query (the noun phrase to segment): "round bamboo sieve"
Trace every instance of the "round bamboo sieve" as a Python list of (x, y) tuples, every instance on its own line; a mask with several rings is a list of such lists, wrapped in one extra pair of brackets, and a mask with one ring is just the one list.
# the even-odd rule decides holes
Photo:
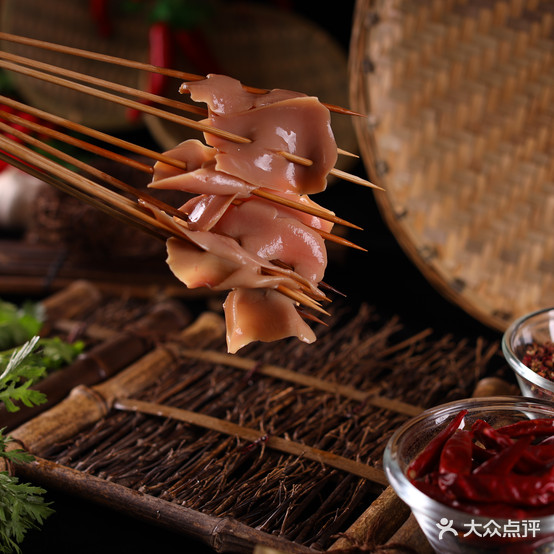
[(371, 180), (387, 189), (374, 194), (381, 214), (400, 245), (430, 283), (446, 297), (486, 325), (503, 331), (509, 321), (523, 314), (554, 303), (554, 25), (554, 4), (549, 0), (434, 0), (427, 2), (404, 0), (358, 0), (355, 9), (349, 64), (351, 108), (369, 116), (355, 122), (361, 154)]

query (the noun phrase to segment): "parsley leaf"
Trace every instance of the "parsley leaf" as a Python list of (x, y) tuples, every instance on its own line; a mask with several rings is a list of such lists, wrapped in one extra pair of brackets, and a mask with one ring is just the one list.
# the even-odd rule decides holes
[(22, 542), (27, 531), (31, 529), (38, 528), (53, 511), (48, 503), (44, 503), (43, 495), (45, 490), (27, 483), (20, 482), (18, 478), (10, 475), (5, 471), (0, 471), (0, 553), (5, 554), (13, 552), (20, 553), (22, 549), (17, 545)]
[[(39, 305), (27, 304), (20, 308), (0, 300), (0, 403), (3, 403), (8, 411), (16, 411), (20, 409), (19, 403), (30, 407), (46, 402), (46, 396), (39, 391), (30, 387), (46, 375), (48, 371), (69, 364), (84, 348), (84, 342), (67, 343), (58, 338), (42, 338), (38, 336), (43, 320)], [(19, 546), (28, 530), (39, 528), (45, 520), (53, 511), (43, 497), (45, 490), (27, 483), (21, 483), (17, 477), (10, 475), (8, 471), (0, 471), (0, 554), (20, 554), (22, 550)], [(27, 463), (33, 460), (33, 456), (21, 449), (11, 449), (7, 447), (13, 439), (4, 435), (5, 429), (0, 429), (0, 460), (9, 468), (9, 463)]]
[(19, 411), (18, 403), (31, 407), (47, 401), (45, 395), (37, 390), (29, 388), (35, 383), (45, 376), (48, 370), (55, 369), (71, 362), (84, 349), (84, 343), (80, 341), (73, 343), (67, 343), (58, 338), (40, 338), (37, 335), (20, 347), (10, 351), (0, 352), (0, 402), (4, 403), (8, 411)]

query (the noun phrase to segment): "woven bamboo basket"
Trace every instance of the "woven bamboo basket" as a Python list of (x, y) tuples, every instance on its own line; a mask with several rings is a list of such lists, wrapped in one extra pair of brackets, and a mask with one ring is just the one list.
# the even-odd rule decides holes
[[(499, 354), (499, 343), (486, 340), (461, 340), (426, 329), (406, 329), (399, 318), (382, 317), (371, 306), (338, 307), (330, 327), (320, 326), (318, 348), (286, 340), (278, 346), (258, 343), (233, 356), (225, 354), (223, 321), (219, 313), (177, 314), (162, 332), (156, 322), (162, 299), (141, 300), (106, 296), (88, 282), (78, 282), (45, 301), (51, 330), (70, 333), (78, 328), (93, 344), (84, 355), (94, 365), (109, 370), (109, 374), (93, 371), (82, 361), (81, 381), (71, 367), (71, 389), (61, 401), (15, 427), (10, 434), (36, 457), (33, 463), (16, 466), (15, 474), (51, 489), (57, 488), (207, 544), (219, 552), (278, 552), (289, 553), (330, 552), (355, 546), (387, 546), (388, 553), (411, 547), (421, 554), (432, 552), (410, 512), (388, 485), (382, 467), (382, 450), (397, 426), (426, 407), (465, 396), (513, 393), (506, 379), (510, 372)], [(56, 382), (67, 387), (68, 379), (61, 378)], [(122, 342), (135, 344), (133, 348), (121, 347)], [(124, 364), (121, 355), (133, 355)]]
[(531, 311), (554, 303), (554, 110), (554, 14), (552, 2), (537, 0), (459, 1), (359, 0), (356, 5), (350, 56), (351, 107), (369, 116), (367, 121), (355, 121), (362, 156), (371, 179), (387, 189), (375, 196), (385, 222), (411, 259), (437, 290), (477, 319), (496, 329), (504, 330), (509, 320)]

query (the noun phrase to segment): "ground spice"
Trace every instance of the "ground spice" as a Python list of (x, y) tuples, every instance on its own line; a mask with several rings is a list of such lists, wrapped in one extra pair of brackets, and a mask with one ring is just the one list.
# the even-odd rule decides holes
[(522, 362), (525, 365), (542, 377), (554, 381), (554, 343), (551, 341), (547, 341), (542, 343), (533, 342), (526, 347)]

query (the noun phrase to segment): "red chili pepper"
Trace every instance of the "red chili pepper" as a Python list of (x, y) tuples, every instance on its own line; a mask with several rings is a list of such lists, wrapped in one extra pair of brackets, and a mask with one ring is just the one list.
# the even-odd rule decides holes
[(439, 486), (443, 477), (447, 482), (449, 492), (458, 498), (481, 503), (501, 502), (522, 507), (544, 506), (554, 502), (554, 467), (541, 476), (512, 474), (508, 475), (494, 474), (476, 474), (466, 475), (458, 474), (438, 475)]
[[(157, 21), (150, 26), (149, 31), (149, 63), (157, 67), (168, 68), (172, 66), (173, 62), (173, 51), (170, 25), (164, 21)], [(148, 80), (147, 91), (153, 94), (160, 95), (164, 94), (168, 77), (158, 73), (152, 72), (148, 76)], [(132, 109), (128, 113), (128, 118), (132, 121), (136, 120), (140, 115), (140, 110)], [(143, 103), (150, 104), (148, 100), (143, 100)]]
[[(477, 515), (521, 520), (553, 514), (554, 508), (554, 445), (548, 438), (534, 445), (535, 436), (531, 431), (546, 433), (551, 425), (550, 420), (534, 420), (495, 429), (484, 420), (477, 420), (469, 430), (459, 430), (465, 411), (459, 413), (415, 460), (408, 468), (408, 476), (418, 474), (417, 478), (411, 478), (412, 483), (425, 494), (446, 505)], [(523, 433), (522, 437), (514, 438), (501, 432), (507, 427), (516, 435)]]
[(429, 472), (440, 458), (442, 448), (446, 442), (455, 432), (460, 426), (468, 410), (461, 410), (451, 421), (447, 426), (434, 437), (423, 451), (412, 461), (407, 470), (407, 476), (411, 479), (415, 479), (425, 473)]
[(203, 75), (211, 73), (222, 73), (220, 66), (211, 49), (202, 30), (198, 28), (192, 28), (190, 29), (182, 29), (176, 30), (174, 36), (182, 54), (189, 62), (193, 64), (195, 71)]
[(527, 420), (516, 422), (516, 423), (499, 428), (498, 432), (511, 437), (520, 437), (528, 435), (536, 436), (551, 435), (554, 433), (554, 419), (550, 418), (541, 418), (537, 419)]
[(522, 458), (526, 449), (531, 443), (532, 437), (526, 437), (514, 442), (503, 450), (497, 453), (492, 457), (481, 464), (474, 470), (473, 474), (503, 474), (505, 475), (511, 472), (516, 465)]
[[(149, 31), (149, 55), (151, 64), (159, 67), (168, 68), (173, 65), (173, 52), (170, 25), (164, 21), (158, 21), (151, 25)], [(163, 94), (167, 80), (167, 76), (156, 73), (151, 73), (149, 81), (149, 91), (155, 94)]]
[(439, 462), (439, 474), (452, 473), (467, 474), (471, 473), (472, 467), (473, 439), (473, 432), (465, 430), (456, 430), (448, 439), (444, 445), (441, 452)]
[(476, 463), (481, 463), (489, 459), (494, 456), (494, 452), (492, 452), (474, 443), (473, 444), (472, 456)]
[(89, 11), (92, 18), (95, 23), (99, 33), (102, 37), (107, 37), (111, 36), (113, 29), (111, 20), (109, 16), (108, 0), (89, 0)]
[[(501, 433), (499, 429), (495, 429), (489, 424), (482, 420), (477, 420), (472, 427), (475, 437), (479, 440), (488, 448), (495, 452), (498, 452), (510, 447), (514, 443), (513, 439)], [(522, 473), (532, 473), (545, 468), (544, 462), (538, 458), (530, 451), (527, 449), (522, 452), (520, 459), (516, 463), (516, 469)]]
[(507, 447), (511, 445), (513, 441), (505, 435), (501, 434), (488, 423), (478, 418), (473, 424), (471, 429), (477, 439), (481, 441), (487, 449), (499, 450)]

